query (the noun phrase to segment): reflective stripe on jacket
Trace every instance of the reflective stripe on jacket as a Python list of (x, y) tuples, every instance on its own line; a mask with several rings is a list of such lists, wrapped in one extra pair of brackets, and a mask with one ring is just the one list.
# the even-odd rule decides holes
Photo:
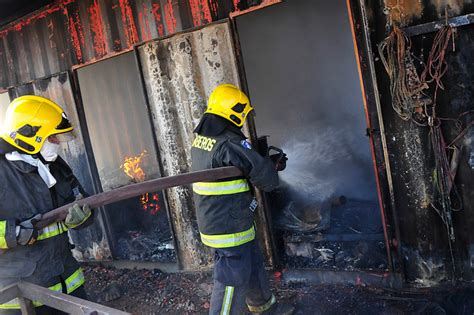
[(237, 179), (239, 180), (234, 180), (222, 182), (198, 182), (193, 184), (193, 190), (196, 194), (203, 195), (226, 195), (233, 194), (250, 191), (250, 187), (246, 179)]
[(241, 232), (229, 234), (213, 235), (208, 235), (201, 233), (201, 239), (204, 244), (210, 247), (217, 248), (225, 248), (237, 246), (244, 244), (251, 241), (255, 238), (255, 229), (253, 225), (250, 229)]
[(42, 229), (38, 232), (38, 235), (37, 240), (39, 241), (43, 240), (59, 235), (68, 231), (68, 229), (66, 225), (62, 222), (58, 222), (50, 225)]
[(227, 129), (215, 137), (205, 137), (198, 134), (191, 150), (193, 171), (228, 166), (235, 166), (243, 171), (245, 177), (229, 178), (211, 182), (198, 182), (193, 184), (193, 189), (198, 223), (202, 241), (205, 245), (216, 248), (223, 248), (237, 246), (247, 243), (255, 238), (255, 230), (253, 224), (253, 213), (250, 208), (253, 198), (250, 183), (265, 191), (270, 191), (278, 186), (278, 176), (270, 159), (261, 156), (246, 140), (242, 133)]

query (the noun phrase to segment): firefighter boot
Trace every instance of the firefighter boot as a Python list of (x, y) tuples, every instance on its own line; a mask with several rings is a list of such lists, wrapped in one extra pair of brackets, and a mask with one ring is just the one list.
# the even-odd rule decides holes
[(265, 304), (257, 306), (253, 306), (248, 304), (249, 311), (253, 314), (260, 315), (292, 315), (295, 309), (292, 305), (279, 302), (277, 302), (275, 297), (273, 294), (270, 299)]
[(273, 304), (270, 309), (264, 312), (263, 312), (259, 314), (266, 315), (291, 315), (294, 313), (295, 309), (296, 308), (292, 305), (284, 303), (278, 302), (274, 304)]

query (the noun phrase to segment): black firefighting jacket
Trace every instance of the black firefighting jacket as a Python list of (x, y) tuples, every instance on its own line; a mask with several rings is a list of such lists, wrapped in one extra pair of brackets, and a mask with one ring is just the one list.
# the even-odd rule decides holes
[(196, 203), (197, 219), (203, 243), (213, 248), (223, 248), (241, 245), (255, 239), (255, 233), (253, 215), (254, 206), (250, 183), (265, 191), (270, 191), (278, 186), (278, 176), (274, 165), (270, 159), (262, 156), (251, 146), (242, 133), (231, 128), (227, 128), (217, 136), (203, 136), (198, 134), (193, 142), (191, 151), (193, 171), (229, 166), (234, 166), (238, 168), (244, 173), (245, 177), (229, 178), (214, 182), (199, 182), (193, 184), (194, 197)]
[[(48, 188), (38, 173), (37, 168), (22, 161), (10, 161), (6, 159), (4, 154), (0, 156), (0, 248), (7, 249), (0, 257), (0, 288), (22, 280), (52, 288), (51, 279), (71, 270), (78, 269), (66, 280), (68, 287), (68, 292), (84, 282), (83, 276), (71, 253), (71, 246), (68, 241), (67, 228), (62, 222), (53, 224), (39, 231), (38, 239), (34, 244), (22, 246), (16, 244), (15, 227), (18, 223), (28, 219), (39, 213), (45, 213), (58, 207), (74, 201), (80, 186), (68, 165), (60, 158), (50, 164), (50, 171), (57, 182), (52, 188)], [(92, 220), (92, 215), (88, 220)]]

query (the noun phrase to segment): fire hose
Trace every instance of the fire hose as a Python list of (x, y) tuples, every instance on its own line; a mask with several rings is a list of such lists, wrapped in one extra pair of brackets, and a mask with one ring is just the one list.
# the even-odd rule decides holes
[[(145, 193), (157, 191), (173, 187), (190, 184), (194, 182), (207, 181), (211, 181), (243, 175), (240, 169), (232, 166), (196, 171), (178, 175), (159, 178), (138, 183), (118, 188), (110, 191), (104, 192), (84, 198), (57, 208), (41, 215), (33, 224), (34, 228), (38, 230), (42, 229), (54, 223), (65, 220), (67, 216), (69, 208), (76, 204), (81, 206), (86, 204), (93, 208), (95, 208), (123, 200), (142, 195)], [(1, 255), (6, 250), (0, 250)]]

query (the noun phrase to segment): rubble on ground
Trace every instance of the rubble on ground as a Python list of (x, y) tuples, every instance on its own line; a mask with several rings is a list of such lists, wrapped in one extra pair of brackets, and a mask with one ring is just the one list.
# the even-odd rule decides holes
[[(425, 314), (474, 314), (474, 289), (460, 288), (448, 290), (424, 289), (408, 290), (378, 289), (362, 286), (318, 285), (293, 284), (282, 282), (282, 272), (271, 272), (270, 277), (273, 288), (278, 300), (295, 305), (297, 309), (295, 315), (318, 314), (404, 314), (408, 313)], [(165, 273), (157, 269), (152, 270), (120, 269), (96, 265), (84, 266), (86, 281), (86, 289), (91, 300), (115, 308), (135, 314), (207, 314), (209, 310), (209, 303), (212, 290), (212, 283), (211, 272), (185, 273)]]

